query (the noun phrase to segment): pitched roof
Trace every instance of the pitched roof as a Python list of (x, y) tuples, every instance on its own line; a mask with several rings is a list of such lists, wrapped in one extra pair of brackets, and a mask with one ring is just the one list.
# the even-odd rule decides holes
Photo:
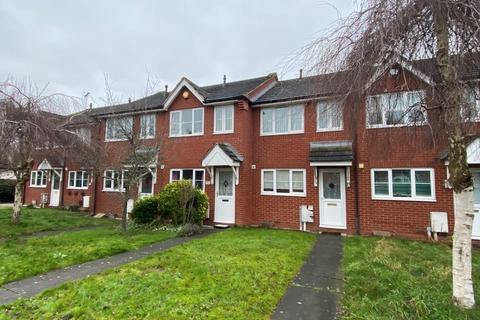
[(348, 72), (338, 72), (336, 73), (332, 73), (294, 79), (280, 81), (257, 100), (253, 103), (254, 105), (300, 99), (325, 96), (332, 96), (345, 93), (345, 86), (339, 85), (348, 79)]
[(206, 86), (200, 88), (203, 92), (206, 98), (206, 102), (213, 102), (226, 100), (231, 99), (235, 99), (244, 96), (264, 82), (271, 78), (275, 74), (268, 74), (270, 75), (250, 79), (239, 81), (232, 82), (228, 82), (224, 84), (218, 84), (214, 85)]
[(317, 142), (310, 142), (310, 151), (309, 158), (310, 162), (324, 162), (347, 161), (353, 161), (353, 156), (352, 141), (321, 141)]
[(238, 162), (242, 162), (244, 158), (243, 157), (231, 144), (227, 143), (219, 143), (218, 145), (225, 153), (228, 156), (234, 161)]

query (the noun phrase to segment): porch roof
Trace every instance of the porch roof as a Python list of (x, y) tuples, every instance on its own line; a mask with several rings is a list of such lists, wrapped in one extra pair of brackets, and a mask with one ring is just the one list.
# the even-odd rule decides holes
[(227, 143), (217, 143), (210, 149), (204, 158), (202, 162), (202, 166), (206, 167), (225, 166), (239, 166), (242, 161), (243, 161), (243, 157), (231, 144)]
[(317, 142), (310, 142), (310, 148), (309, 159), (311, 163), (319, 163), (326, 162), (330, 163), (337, 162), (351, 162), (353, 159), (353, 154), (352, 141), (319, 141)]

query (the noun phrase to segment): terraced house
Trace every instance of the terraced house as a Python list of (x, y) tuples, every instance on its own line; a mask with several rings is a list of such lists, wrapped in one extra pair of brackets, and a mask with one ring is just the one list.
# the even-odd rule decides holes
[[(170, 93), (166, 90), (127, 104), (92, 109), (72, 116), (75, 121), (74, 127), (87, 139), (99, 139), (102, 144), (122, 152), (123, 139), (118, 128), (123, 125), (137, 132), (142, 139), (161, 142), (161, 155), (151, 172), (144, 177), (138, 187), (138, 197), (159, 192), (169, 182), (185, 178), (207, 193), (210, 200), (208, 223), (247, 225), (269, 224), (281, 228), (368, 234), (383, 232), (415, 238), (425, 237), (428, 226), (447, 234), (453, 231), (453, 192), (446, 186), (448, 153), (442, 139), (433, 139), (429, 121), (436, 116), (428, 107), (437, 78), (431, 60), (420, 60), (379, 68), (377, 75), (368, 82), (363, 95), (346, 95), (345, 83), (349, 74), (329, 74), (279, 81), (276, 74), (234, 82), (225, 82), (209, 86), (200, 86), (183, 77)], [(39, 158), (25, 192), (25, 204), (44, 202), (50, 206), (82, 205), (95, 212), (120, 214), (122, 209), (118, 196), (119, 185), (114, 178), (122, 173), (108, 170), (101, 177), (93, 177), (88, 168), (76, 167), (66, 159), (61, 162)], [(472, 121), (468, 159), (475, 176), (475, 202), (480, 210), (480, 155), (477, 123)], [(480, 107), (477, 94), (480, 70), (463, 70), (463, 80), (472, 83), (471, 104)], [(480, 215), (474, 221), (473, 237), (480, 240)]]

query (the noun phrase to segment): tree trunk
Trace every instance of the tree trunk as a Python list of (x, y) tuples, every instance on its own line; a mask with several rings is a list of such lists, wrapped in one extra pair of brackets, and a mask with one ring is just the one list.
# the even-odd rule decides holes
[(123, 209), (122, 218), (121, 227), (123, 232), (126, 232), (127, 230), (127, 215), (128, 201), (128, 197), (126, 197), (123, 201)]
[(14, 198), (13, 211), (11, 219), (11, 223), (14, 224), (19, 224), (21, 220), (21, 213), (24, 185), (25, 184), (21, 181), (17, 181), (15, 185), (15, 193)]
[(452, 273), (453, 281), (453, 296), (455, 303), (466, 308), (472, 308), (475, 303), (472, 278), (471, 251), (471, 241), (473, 218), (473, 192), (471, 188), (470, 189), (454, 193), (454, 207), (455, 221), (453, 241)]

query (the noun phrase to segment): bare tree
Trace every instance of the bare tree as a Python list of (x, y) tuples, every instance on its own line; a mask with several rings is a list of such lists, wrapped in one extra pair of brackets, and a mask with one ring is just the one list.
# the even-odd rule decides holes
[(455, 222), (452, 253), (453, 257), (453, 298), (458, 305), (471, 309), (475, 304), (471, 270), (471, 235), (473, 219), (473, 183), (466, 157), (466, 143), (465, 138), (469, 129), (470, 114), (475, 113), (465, 92), (472, 88), (468, 78), (462, 78), (462, 74), (469, 70), (480, 68), (480, 0), (365, 0), (359, 2), (357, 9), (346, 18), (341, 18), (327, 31), (326, 35), (305, 48), (302, 53), (304, 61), (314, 61), (312, 70), (322, 73), (334, 72), (338, 77), (345, 77), (342, 86), (346, 87), (348, 96), (360, 96), (365, 93), (370, 80), (387, 71), (383, 68), (420, 59), (432, 59), (434, 68), (430, 73), (437, 78), (432, 87), (433, 101), (430, 101), (426, 111), (434, 116), (428, 118), (428, 123), (438, 144), (448, 144), (448, 182), (454, 193), (455, 207)]
[(62, 146), (68, 139), (64, 131), (65, 118), (58, 114), (50, 112), (48, 110), (62, 110), (62, 106), (69, 111), (71, 106), (75, 105), (75, 99), (59, 94), (46, 95), (45, 91), (46, 87), (40, 88), (29, 82), (18, 84), (11, 78), (0, 84), (0, 143), (3, 149), (0, 155), (0, 165), (3, 169), (14, 173), (16, 182), (14, 203), (11, 223), (19, 224), (21, 217), (21, 210), (24, 188), (30, 177), (31, 170), (35, 159), (44, 155), (53, 155), (62, 156), (64, 151)]

